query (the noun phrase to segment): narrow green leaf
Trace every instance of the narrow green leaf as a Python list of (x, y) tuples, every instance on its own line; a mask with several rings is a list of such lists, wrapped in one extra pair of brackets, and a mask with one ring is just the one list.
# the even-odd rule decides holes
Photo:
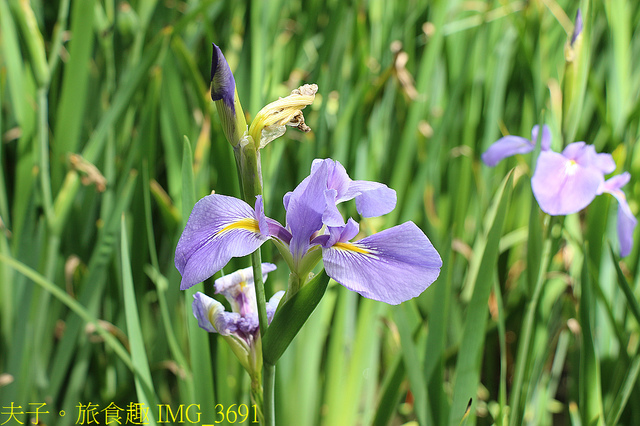
[(632, 392), (636, 386), (638, 375), (640, 372), (640, 355), (637, 355), (632, 361), (627, 373), (623, 384), (618, 392), (610, 410), (609, 409), (606, 425), (614, 425), (618, 424), (621, 415), (626, 406)]
[(89, 93), (87, 86), (90, 75), (89, 70), (94, 41), (93, 17), (94, 1), (73, 2), (71, 13), (71, 26), (70, 30), (73, 36), (69, 43), (69, 59), (65, 66), (62, 87), (54, 130), (58, 136), (55, 144), (52, 144), (52, 172), (54, 172), (55, 186), (60, 186), (62, 175), (62, 167), (65, 163), (65, 156), (71, 152), (77, 152), (80, 139), (81, 128), (86, 112), (85, 107)]
[(616, 270), (618, 283), (624, 294), (629, 308), (635, 319), (640, 326), (640, 304), (633, 291), (629, 285), (619, 265), (618, 260), (614, 252), (612, 247), (610, 245), (610, 251), (614, 266)]
[(411, 332), (414, 328), (407, 317), (405, 310), (408, 309), (408, 304), (398, 306), (393, 311), (393, 317), (397, 325), (400, 338), (404, 363), (411, 389), (415, 399), (414, 409), (420, 424), (433, 424), (431, 416), (427, 391), (427, 387), (422, 369), (422, 364), (419, 359), (417, 345), (413, 342), (413, 337)]
[(81, 304), (70, 296), (54, 283), (48, 280), (37, 272), (23, 263), (10, 257), (0, 254), (0, 262), (3, 262), (31, 280), (45, 290), (49, 292), (85, 321), (86, 323), (90, 323), (95, 327), (96, 331), (114, 351), (121, 359), (125, 364), (133, 370), (132, 360), (126, 350), (118, 340), (107, 330), (99, 323), (97, 318), (89, 313)]
[(600, 369), (600, 364), (595, 345), (595, 331), (593, 325), (596, 304), (592, 286), (592, 280), (589, 274), (587, 250), (585, 248), (581, 278), (581, 292), (579, 312), (582, 344), (580, 353), (579, 388), (579, 395), (580, 409), (583, 423), (589, 425), (604, 425), (604, 420)]
[(492, 209), (487, 215), (487, 243), (477, 275), (473, 294), (468, 309), (462, 340), (458, 354), (458, 360), (456, 366), (456, 379), (453, 392), (453, 399), (449, 419), (449, 425), (457, 425), (461, 422), (470, 398), (475, 398), (480, 378), (480, 368), (482, 360), (482, 350), (484, 342), (488, 312), (487, 300), (495, 278), (495, 270), (497, 261), (500, 237), (509, 201), (513, 174), (510, 172), (504, 179), (494, 198), (494, 204)]
[(389, 424), (394, 413), (402, 390), (403, 390), (402, 383), (405, 377), (405, 365), (402, 358), (402, 353), (400, 352), (393, 361), (390, 367), (387, 375), (383, 381), (382, 387), (380, 393), (381, 395), (372, 425), (377, 426), (385, 426)]
[[(137, 396), (139, 401), (149, 407), (156, 407), (158, 400), (155, 394), (144, 343), (144, 339), (139, 317), (131, 269), (125, 223), (124, 213), (121, 220), (121, 245), (122, 281), (127, 332), (130, 345), (132, 364), (136, 372), (134, 379), (135, 383)], [(155, 425), (156, 423), (154, 410), (149, 410), (149, 418), (150, 424)]]

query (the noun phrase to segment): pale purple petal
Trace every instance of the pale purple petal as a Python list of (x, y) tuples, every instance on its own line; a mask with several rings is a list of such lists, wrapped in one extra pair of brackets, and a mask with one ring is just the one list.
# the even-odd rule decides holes
[[(336, 190), (336, 202), (344, 201), (343, 197), (348, 191), (352, 181), (348, 175), (345, 168), (339, 161), (335, 161), (331, 159), (319, 160), (323, 162), (327, 165), (328, 175), (327, 188)], [(314, 167), (320, 167), (317, 158), (312, 166), (312, 174)], [(354, 198), (352, 197), (347, 199)]]
[(322, 228), (323, 224), (322, 219), (326, 209), (327, 204), (325, 194), (328, 176), (327, 163), (323, 162), (289, 194), (285, 198), (286, 213), (287, 226), (292, 236), (290, 243), (290, 251), (295, 259), (300, 259), (307, 251), (309, 247), (310, 241), (314, 234)]
[(357, 181), (352, 181), (347, 192), (339, 201), (349, 200), (355, 198), (356, 204), (356, 208), (359, 214), (364, 217), (376, 217), (384, 215), (390, 212), (395, 208), (397, 200), (396, 191), (381, 183), (366, 181)]
[(278, 222), (275, 220), (267, 217), (268, 230), (270, 236), (279, 240), (288, 245), (290, 243), (292, 236), (290, 232)]
[(535, 143), (522, 137), (508, 135), (502, 138), (492, 144), (486, 152), (482, 154), (481, 159), (487, 166), (494, 167), (503, 159), (517, 154), (525, 154), (531, 152), (535, 147)]
[(365, 181), (353, 181), (348, 175), (345, 169), (340, 162), (329, 159), (321, 160), (315, 159), (312, 168), (312, 175), (323, 163), (327, 168), (327, 192), (325, 196), (327, 200), (327, 210), (323, 216), (323, 223), (328, 226), (339, 226), (344, 225), (344, 220), (335, 206), (340, 203), (355, 198), (357, 211), (364, 217), (374, 217), (386, 214), (394, 209), (397, 200), (395, 191), (381, 183)]
[(620, 253), (621, 257), (625, 257), (630, 253), (633, 246), (633, 234), (637, 224), (637, 220), (631, 211), (624, 193), (620, 188), (630, 181), (630, 174), (626, 171), (625, 173), (615, 176), (607, 180), (603, 185), (602, 192), (607, 192), (614, 196), (619, 203), (617, 217), (617, 231), (620, 244)]
[(212, 332), (216, 332), (224, 336), (235, 334), (249, 344), (251, 340), (251, 335), (257, 331), (258, 327), (258, 319), (257, 314), (255, 314), (244, 317), (235, 312), (226, 312), (223, 305), (214, 299), (198, 291), (194, 296), (194, 301), (192, 306), (194, 315), (198, 320), (198, 325), (207, 331)]
[(194, 293), (194, 301), (192, 305), (194, 315), (197, 319), (200, 327), (209, 332), (216, 332), (224, 336), (247, 330), (250, 332), (255, 331), (256, 327), (251, 327), (251, 319), (245, 320), (240, 314), (233, 312), (226, 312), (223, 305), (214, 299), (200, 292)]
[(266, 305), (266, 309), (268, 322), (270, 324), (273, 317), (281, 300), (285, 293), (286, 292), (281, 290), (274, 294)]
[(321, 239), (322, 236), (313, 241), (321, 244), (325, 249), (339, 242), (346, 242), (352, 239), (358, 234), (359, 230), (359, 224), (350, 217), (346, 225), (338, 227), (328, 227), (329, 234), (329, 238)]
[[(549, 127), (544, 124), (541, 139), (541, 150), (544, 151), (549, 150), (551, 145), (551, 133)], [(535, 145), (538, 139), (539, 125), (536, 125), (532, 128), (531, 141)]]
[(440, 256), (424, 233), (412, 222), (408, 222), (386, 230), (353, 243), (337, 243), (331, 247), (323, 249), (323, 262), (328, 275), (342, 285), (368, 298), (392, 304), (398, 304), (419, 295), (438, 277), (442, 263)]
[(593, 168), (604, 174), (610, 173), (614, 171), (616, 167), (613, 157), (609, 154), (603, 153), (600, 154), (596, 152), (594, 146), (585, 144), (585, 142), (575, 142), (570, 144), (563, 150), (562, 155), (568, 159), (573, 160), (581, 166)]
[(624, 173), (614, 176), (606, 180), (601, 187), (599, 193), (605, 193), (603, 192), (612, 193), (618, 191), (630, 181), (631, 174), (625, 171)]
[(220, 270), (233, 257), (239, 257), (247, 255), (253, 252), (267, 240), (268, 236), (260, 233), (259, 226), (255, 211), (243, 201), (236, 198), (214, 194), (205, 197), (196, 203), (176, 248), (175, 265), (182, 275), (181, 290), (186, 289), (210, 277)]
[(344, 225), (344, 219), (337, 207), (336, 201), (337, 193), (336, 189), (329, 189), (324, 191), (325, 205), (325, 209), (322, 216), (322, 223), (328, 226), (339, 226)]
[(262, 235), (269, 235), (269, 227), (266, 215), (265, 216), (262, 195), (257, 195), (255, 205), (255, 212), (257, 220), (258, 220), (259, 230)]
[(618, 199), (619, 203), (617, 218), (617, 231), (620, 244), (620, 254), (622, 258), (630, 254), (633, 245), (633, 236), (635, 228), (637, 224), (637, 220), (631, 211), (625, 198), (615, 197)]
[(600, 171), (592, 167), (585, 167), (561, 154), (551, 151), (542, 151), (539, 156), (534, 174), (531, 181), (534, 195), (541, 209), (551, 215), (565, 215), (577, 212), (587, 206), (595, 198), (604, 179)]
[(216, 332), (210, 320), (209, 312), (213, 310), (213, 313), (224, 311), (224, 307), (216, 300), (200, 292), (197, 292), (193, 295), (194, 299), (192, 306), (193, 314), (198, 321), (198, 325), (203, 329), (209, 332)]

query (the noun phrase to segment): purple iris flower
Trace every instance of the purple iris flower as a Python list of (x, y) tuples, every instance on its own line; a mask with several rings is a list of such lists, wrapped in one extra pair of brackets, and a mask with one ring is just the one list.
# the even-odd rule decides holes
[(358, 224), (351, 219), (346, 223), (336, 207), (341, 202), (355, 198), (357, 211), (364, 217), (372, 217), (389, 213), (396, 206), (396, 192), (381, 183), (351, 180), (342, 165), (330, 159), (314, 161), (310, 175), (284, 197), (287, 223), (286, 227), (264, 215), (261, 198), (257, 197), (254, 210), (242, 200), (215, 194), (205, 197), (196, 204), (176, 249), (176, 266), (182, 275), (182, 290), (211, 276), (225, 265), (231, 258), (250, 254), (269, 238), (274, 241), (293, 272), (304, 282), (315, 265), (322, 257), (328, 275), (341, 284), (365, 297), (396, 305), (420, 294), (438, 277), (442, 262), (440, 256), (424, 233), (411, 221), (354, 242), (349, 242), (358, 234)]
[(288, 232), (291, 238), (280, 241), (289, 247), (290, 257), (285, 256), (292, 270), (302, 278), (306, 276), (314, 264), (318, 247), (322, 249), (322, 257), (327, 274), (340, 284), (368, 298), (392, 304), (398, 304), (420, 294), (438, 277), (442, 262), (438, 253), (424, 233), (410, 221), (353, 243), (348, 242), (358, 234), (358, 224), (351, 219), (346, 224), (337, 208), (338, 203), (355, 198), (356, 208), (362, 217), (375, 217), (388, 213), (396, 206), (396, 192), (381, 183), (351, 180), (340, 163), (329, 159), (314, 161), (310, 176), (306, 178), (291, 192), (285, 195), (284, 204), (287, 211), (287, 226), (280, 231), (280, 236)]
[[(588, 145), (584, 142), (575, 142), (570, 144), (560, 153), (550, 150), (551, 137), (548, 128), (544, 126), (541, 139), (542, 147), (531, 182), (533, 193), (541, 209), (546, 213), (552, 215), (566, 215), (578, 212), (588, 206), (596, 196), (606, 192), (612, 194), (619, 202), (617, 230), (623, 257), (630, 253), (633, 243), (633, 232), (637, 222), (630, 209), (621, 187), (629, 181), (630, 175), (625, 173), (613, 177), (605, 181), (605, 175), (617, 169), (611, 154), (597, 153), (593, 145)], [(497, 141), (482, 155), (483, 161), (490, 166), (496, 165), (500, 160), (513, 155), (532, 151), (535, 147), (538, 125), (532, 131), (532, 141), (514, 136), (508, 136)]]
[(531, 182), (534, 195), (542, 210), (551, 215), (565, 215), (578, 212), (590, 204), (599, 192), (600, 187), (604, 182), (604, 175), (613, 172), (616, 166), (611, 155), (596, 153), (595, 148), (582, 142), (576, 142), (568, 145), (561, 154), (550, 150), (541, 152)]
[[(197, 320), (200, 327), (209, 332), (221, 334), (229, 342), (233, 351), (248, 371), (259, 371), (258, 365), (253, 365), (257, 362), (256, 343), (259, 332), (259, 325), (252, 267), (249, 267), (217, 279), (215, 283), (215, 293), (224, 295), (232, 307), (232, 312), (227, 312), (222, 304), (216, 300), (200, 292), (194, 293), (193, 313)], [(266, 306), (268, 322), (270, 322), (285, 291), (279, 291), (272, 296)], [(276, 269), (275, 265), (268, 263), (262, 263), (263, 283), (266, 279), (268, 273)]]

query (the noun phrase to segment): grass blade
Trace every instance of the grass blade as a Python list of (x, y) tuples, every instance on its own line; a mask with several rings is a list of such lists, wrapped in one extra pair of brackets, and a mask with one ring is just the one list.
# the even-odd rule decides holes
[[(131, 353), (131, 361), (136, 373), (134, 379), (138, 400), (148, 407), (157, 407), (158, 401), (154, 389), (145, 348), (143, 335), (138, 312), (133, 280), (130, 267), (130, 261), (124, 215), (121, 220), (121, 247), (122, 281), (126, 322)], [(156, 425), (155, 414), (155, 410), (149, 410), (149, 420), (152, 425)]]
[[(494, 198), (493, 210), (487, 215), (487, 243), (482, 258), (474, 287), (474, 291), (468, 309), (462, 340), (458, 354), (456, 369), (457, 374), (453, 394), (453, 400), (449, 417), (449, 424), (456, 426), (460, 424), (464, 415), (470, 398), (475, 398), (480, 378), (480, 370), (488, 310), (487, 300), (495, 278), (495, 268), (502, 229), (510, 197), (513, 176), (510, 172), (504, 179)], [(471, 413), (472, 418), (474, 409), (472, 406)]]

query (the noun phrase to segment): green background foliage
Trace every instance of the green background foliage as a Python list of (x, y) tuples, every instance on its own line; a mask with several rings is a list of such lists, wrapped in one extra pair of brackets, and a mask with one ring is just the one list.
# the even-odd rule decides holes
[[(490, 169), (479, 162), (480, 154), (505, 133), (528, 137), (533, 124), (546, 123), (552, 128), (554, 150), (581, 139), (614, 156), (619, 171), (629, 171), (633, 177), (624, 189), (634, 214), (640, 210), (640, 96), (640, 3), (632, 0), (432, 1), (226, 1), (0, 0), (0, 413), (2, 423), (11, 404), (33, 411), (36, 403), (46, 403), (45, 424), (68, 425), (78, 422), (78, 404), (150, 406), (149, 425), (168, 419), (157, 407), (200, 404), (201, 423), (214, 423), (233, 404), (249, 404), (249, 379), (222, 340), (199, 329), (191, 313), (191, 293), (179, 291), (180, 277), (172, 262), (175, 246), (194, 202), (211, 192), (240, 195), (233, 156), (208, 93), (211, 41), (221, 47), (235, 75), (238, 93), (249, 119), (265, 104), (305, 83), (318, 83), (316, 102), (304, 111), (312, 134), (290, 131), (262, 151), (266, 215), (285, 222), (281, 198), (308, 174), (312, 159), (330, 157), (343, 163), (352, 178), (385, 182), (398, 192), (398, 207), (386, 217), (361, 221), (363, 236), (411, 219), (425, 231), (444, 259), (442, 275), (422, 296), (395, 307), (364, 299), (331, 281), (321, 303), (277, 364), (276, 395), (277, 425), (489, 424), (640, 424), (640, 390), (638, 245), (620, 261), (615, 230), (617, 202), (600, 195), (583, 213), (552, 219), (541, 213), (529, 188), (536, 155), (513, 157)], [(584, 11), (585, 29), (574, 75), (566, 71), (565, 51), (578, 5)], [(261, 256), (281, 266), (267, 280), (267, 296), (287, 285), (286, 265), (268, 243)], [(248, 259), (233, 259), (224, 272), (248, 265)], [(343, 213), (357, 218), (354, 204), (346, 203)], [(196, 288), (212, 293), (211, 279)]]

